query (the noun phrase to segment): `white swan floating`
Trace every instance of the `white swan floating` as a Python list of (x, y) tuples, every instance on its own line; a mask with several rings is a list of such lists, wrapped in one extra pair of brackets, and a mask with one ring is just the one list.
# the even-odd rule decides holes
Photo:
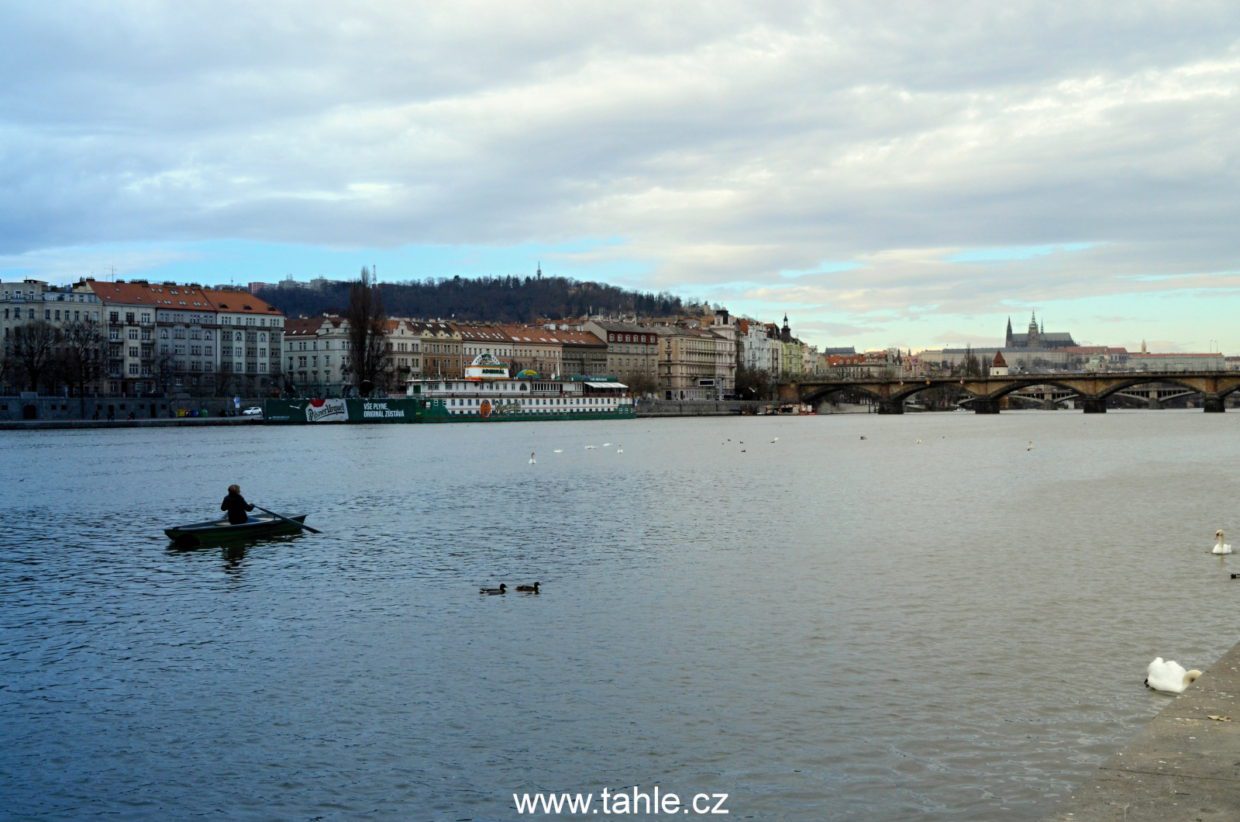
[(1216, 531), (1216, 544), (1213, 546), (1212, 553), (1217, 555), (1220, 554), (1232, 554), (1232, 545), (1224, 543), (1224, 531), (1220, 529)]
[(1175, 661), (1164, 661), (1162, 657), (1157, 657), (1148, 666), (1145, 685), (1154, 690), (1171, 693), (1182, 693), (1188, 686), (1202, 675), (1201, 670), (1186, 670)]
[(537, 463), (536, 462), (535, 452), (532, 451), (528, 462), (528, 463), (532, 465)]

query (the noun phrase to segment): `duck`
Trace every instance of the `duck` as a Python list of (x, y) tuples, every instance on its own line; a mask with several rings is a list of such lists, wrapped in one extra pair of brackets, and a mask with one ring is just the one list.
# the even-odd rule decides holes
[(540, 586), (540, 582), (536, 581), (531, 585), (519, 585), (516, 587), (516, 591), (526, 593), (532, 593), (537, 594), (541, 592), (539, 590)]
[(1175, 661), (1164, 661), (1162, 657), (1157, 657), (1149, 664), (1145, 681), (1146, 686), (1157, 691), (1172, 693), (1182, 693), (1188, 686), (1202, 675), (1202, 671), (1196, 669), (1186, 670)]
[(610, 442), (606, 442), (604, 443), (603, 443), (602, 447), (606, 448), (611, 446), (611, 444)]
[(1220, 529), (1216, 531), (1216, 543), (1212, 550), (1212, 554), (1228, 554), (1232, 553), (1232, 547), (1228, 544), (1224, 544), (1224, 531)]
[(779, 441), (779, 437), (777, 436), (770, 441), (771, 443), (775, 443)]
[(1032, 451), (1034, 446), (1033, 447), (1033, 443), (1030, 439), (1027, 444), (1026, 451)]
[(506, 593), (507, 587), (505, 583), (501, 583), (498, 587), (494, 588), (490, 587), (481, 587), (479, 593), (482, 595), (502, 595)]
[(867, 438), (865, 435), (861, 435), (859, 439), (863, 441), (867, 439)]
[(584, 450), (595, 450), (597, 446), (593, 445), (586, 445)]
[(533, 451), (532, 450), (528, 463), (532, 465), (536, 463), (535, 452)]

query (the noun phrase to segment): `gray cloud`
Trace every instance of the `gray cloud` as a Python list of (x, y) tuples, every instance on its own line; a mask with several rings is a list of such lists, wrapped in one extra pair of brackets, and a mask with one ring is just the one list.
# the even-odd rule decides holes
[[(1236, 133), (1240, 124), (1240, 10), (1234, 3), (916, 3), (634, 4), (372, 3), (359, 7), (303, 2), (9, 4), (0, 31), (0, 66), (12, 81), (0, 87), (0, 253), (11, 255), (93, 243), (240, 238), (329, 245), (498, 244), (619, 236), (625, 241), (579, 256), (582, 266), (640, 259), (650, 267), (641, 285), (654, 288), (706, 286), (756, 302), (902, 317), (996, 313), (1023, 302), (1180, 290), (1233, 294), (1240, 287)], [(1000, 263), (952, 263), (957, 249), (1091, 242), (1089, 250)], [(778, 273), (856, 261), (854, 270), (780, 279)], [(1172, 283), (1139, 279), (1160, 274), (1189, 275)]]

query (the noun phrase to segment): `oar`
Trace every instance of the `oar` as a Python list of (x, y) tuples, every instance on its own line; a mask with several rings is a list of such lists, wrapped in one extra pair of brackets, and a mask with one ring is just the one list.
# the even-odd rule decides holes
[(255, 505), (258, 510), (262, 511), (312, 533), (321, 534), (322, 532), (294, 519), (289, 518), (268, 509)]

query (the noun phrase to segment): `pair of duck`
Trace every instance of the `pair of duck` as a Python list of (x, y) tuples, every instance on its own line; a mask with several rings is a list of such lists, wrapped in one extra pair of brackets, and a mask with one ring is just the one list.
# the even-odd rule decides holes
[[(508, 589), (505, 583), (501, 583), (498, 587), (484, 587), (480, 588), (480, 595), (505, 595)], [(519, 585), (514, 589), (518, 592), (540, 594), (540, 582), (536, 581), (531, 585)]]

